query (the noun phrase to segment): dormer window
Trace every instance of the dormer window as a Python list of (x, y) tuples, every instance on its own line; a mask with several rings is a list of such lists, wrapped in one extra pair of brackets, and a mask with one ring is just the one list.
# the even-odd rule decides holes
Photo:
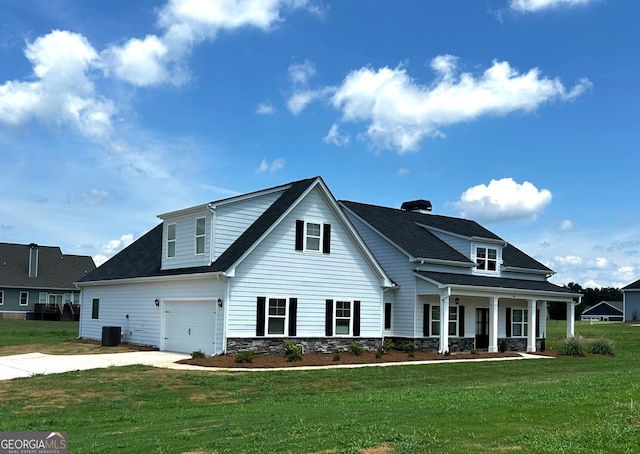
[(497, 267), (498, 257), (497, 249), (493, 248), (481, 247), (476, 247), (476, 269), (483, 271), (489, 271), (493, 272), (497, 271)]
[(167, 224), (167, 258), (174, 258), (176, 255), (176, 224)]
[(203, 216), (202, 218), (196, 218), (195, 235), (195, 254), (204, 254), (205, 250), (205, 230), (206, 220)]

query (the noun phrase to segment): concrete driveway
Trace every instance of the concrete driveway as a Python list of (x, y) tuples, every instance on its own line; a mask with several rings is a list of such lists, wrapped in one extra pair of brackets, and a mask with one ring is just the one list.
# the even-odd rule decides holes
[(79, 355), (55, 355), (39, 353), (30, 353), (0, 357), (0, 380), (7, 380), (22, 377), (27, 377), (38, 374), (52, 374), (78, 370), (82, 370), (139, 364), (160, 367), (172, 367), (176, 361), (190, 358), (190, 355), (176, 353), (156, 351), (138, 351), (134, 352)]

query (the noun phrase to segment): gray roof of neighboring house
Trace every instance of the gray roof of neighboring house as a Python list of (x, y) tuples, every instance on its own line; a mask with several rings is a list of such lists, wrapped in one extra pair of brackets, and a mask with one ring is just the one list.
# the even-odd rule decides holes
[(621, 289), (622, 291), (627, 290), (640, 290), (640, 279), (638, 280), (633, 282), (629, 284)]
[(436, 282), (445, 285), (470, 286), (477, 287), (497, 288), (519, 290), (525, 290), (545, 292), (561, 293), (579, 295), (568, 288), (559, 286), (546, 281), (506, 278), (453, 273), (422, 271), (416, 271), (415, 273)]
[(150, 277), (205, 273), (226, 271), (244, 255), (254, 244), (296, 201), (319, 177), (315, 177), (275, 187), (271, 189), (286, 188), (280, 197), (246, 230), (239, 237), (215, 262), (208, 266), (175, 269), (161, 270), (162, 230), (162, 224), (160, 224), (92, 272), (82, 278), (79, 282), (87, 282), (111, 280), (146, 277)]
[[(453, 248), (420, 225), (424, 225), (443, 231), (469, 238), (474, 237), (505, 241), (474, 221), (465, 219), (433, 214), (428, 214), (366, 204), (348, 201), (340, 201), (341, 204), (353, 212), (413, 257), (422, 258), (473, 263), (468, 258)], [(503, 266), (549, 272), (553, 272), (547, 267), (510, 244), (506, 244), (502, 251)]]
[(38, 265), (37, 276), (29, 277), (29, 257), (30, 245), (6, 243), (0, 243), (0, 288), (44, 289), (59, 290), (71, 290), (75, 289), (74, 283), (97, 268), (91, 256), (70, 255), (62, 253), (59, 247), (43, 246), (38, 246)]

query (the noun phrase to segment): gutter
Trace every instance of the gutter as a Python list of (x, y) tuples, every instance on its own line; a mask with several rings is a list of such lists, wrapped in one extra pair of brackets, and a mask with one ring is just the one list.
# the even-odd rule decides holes
[(214, 277), (218, 279), (228, 277), (225, 272), (207, 272), (205, 273), (182, 274), (159, 276), (154, 276), (131, 278), (117, 279), (82, 282), (74, 282), (75, 285), (79, 287), (85, 287), (105, 285), (113, 285), (125, 283), (141, 283), (157, 281), (169, 281), (190, 280), (194, 280)]

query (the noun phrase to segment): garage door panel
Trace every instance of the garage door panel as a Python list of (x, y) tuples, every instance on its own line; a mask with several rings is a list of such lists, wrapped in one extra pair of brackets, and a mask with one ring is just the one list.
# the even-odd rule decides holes
[(164, 350), (188, 353), (201, 349), (206, 355), (214, 354), (216, 316), (215, 301), (174, 301), (165, 303), (165, 321)]

